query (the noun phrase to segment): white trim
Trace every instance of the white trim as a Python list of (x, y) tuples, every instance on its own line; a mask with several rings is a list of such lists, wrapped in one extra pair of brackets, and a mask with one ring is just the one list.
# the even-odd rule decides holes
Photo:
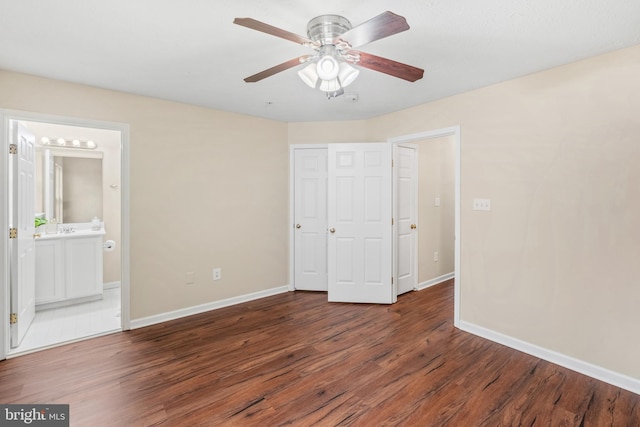
[[(122, 293), (121, 300), (122, 330), (130, 330), (130, 259), (129, 238), (130, 210), (129, 199), (130, 189), (129, 124), (71, 117), (6, 109), (0, 109), (0, 188), (3, 194), (8, 194), (8, 173), (9, 157), (7, 148), (10, 137), (9, 120), (16, 120), (32, 121), (119, 131), (121, 136), (121, 263), (121, 277)], [(9, 204), (6, 196), (1, 199), (0, 220), (0, 275), (0, 294), (4, 302), (0, 304), (0, 319), (8, 319), (9, 284), (8, 249)], [(3, 322), (0, 328), (0, 360), (6, 359), (10, 348), (8, 329), (8, 322)]]
[(416, 287), (415, 290), (419, 291), (431, 287), (449, 280), (454, 278), (456, 273), (452, 272), (447, 274), (419, 283)]
[(0, 360), (4, 360), (10, 347), (9, 340), (9, 333), (5, 325), (6, 321), (9, 317), (9, 255), (9, 240), (8, 236), (9, 210), (8, 192), (9, 186), (8, 174), (9, 168), (9, 159), (7, 143), (10, 139), (9, 131), (9, 123), (4, 110), (0, 110), (0, 136), (2, 143), (0, 143), (0, 189), (4, 195), (0, 201), (1, 205), (0, 214), (0, 289), (1, 300), (5, 302), (0, 304), (0, 318), (2, 322), (2, 326), (0, 326)]
[(138, 319), (131, 320), (131, 328), (135, 329), (153, 325), (173, 320), (222, 308), (251, 301), (287, 292), (289, 291), (289, 285), (278, 287), (243, 295), (190, 307), (160, 314)]
[(103, 290), (107, 289), (120, 288), (121, 286), (121, 282), (119, 281), (115, 281), (111, 282), (103, 283)]
[(407, 135), (390, 138), (387, 140), (393, 144), (419, 141), (421, 140), (446, 136), (453, 136), (455, 145), (455, 246), (454, 267), (455, 271), (454, 294), (454, 326), (460, 328), (460, 306), (461, 292), (460, 288), (461, 276), (461, 178), (461, 127), (458, 125), (450, 127)]
[(474, 324), (466, 321), (461, 321), (458, 327), (462, 330), (533, 356), (564, 367), (577, 372), (640, 395), (640, 380), (592, 364), (524, 341), (519, 340), (509, 336)]
[(294, 220), (295, 214), (294, 201), (295, 159), (295, 149), (310, 149), (327, 148), (329, 144), (290, 144), (289, 149), (289, 219), (287, 227), (289, 230), (289, 278), (288, 291), (295, 291), (295, 263), (295, 245)]
[(7, 355), (7, 359), (11, 359), (17, 357), (53, 348), (69, 344), (103, 336), (110, 335), (115, 333), (122, 332), (118, 329), (116, 330), (112, 330), (78, 338), (49, 345), (30, 349), (22, 351), (14, 351)]

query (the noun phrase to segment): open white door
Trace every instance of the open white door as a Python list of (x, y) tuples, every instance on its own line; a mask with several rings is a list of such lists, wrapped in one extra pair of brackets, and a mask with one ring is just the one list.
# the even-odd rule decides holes
[(298, 290), (327, 291), (327, 148), (305, 148), (294, 150), (294, 265), (294, 287)]
[(417, 283), (418, 220), (418, 155), (418, 146), (413, 144), (401, 144), (394, 147), (395, 166), (394, 171), (394, 212), (395, 224), (394, 233), (397, 289), (398, 295), (416, 289)]
[(392, 280), (392, 147), (390, 143), (356, 143), (354, 144), (328, 144), (328, 225), (329, 229), (328, 242), (328, 300), (334, 302), (382, 303), (394, 303), (398, 296)]
[(11, 153), (11, 221), (10, 228), (15, 229), (15, 238), (11, 238), (11, 274), (10, 278), (11, 286), (10, 290), (11, 300), (11, 347), (17, 347), (24, 337), (35, 316), (35, 226), (34, 222), (35, 182), (35, 138), (27, 129), (16, 121), (11, 121), (12, 148)]

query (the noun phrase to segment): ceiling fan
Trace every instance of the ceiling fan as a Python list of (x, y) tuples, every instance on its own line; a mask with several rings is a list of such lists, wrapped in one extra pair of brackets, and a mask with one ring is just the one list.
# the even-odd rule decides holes
[(305, 83), (326, 93), (328, 98), (336, 97), (344, 93), (344, 87), (352, 83), (359, 74), (359, 70), (350, 65), (355, 65), (383, 73), (412, 82), (422, 78), (424, 70), (419, 68), (353, 49), (372, 42), (410, 29), (405, 17), (387, 11), (355, 27), (344, 17), (337, 15), (322, 15), (312, 19), (307, 25), (307, 38), (250, 18), (235, 18), (233, 23), (239, 25), (291, 41), (312, 48), (316, 53), (295, 58), (245, 78), (244, 82), (256, 82), (301, 64), (308, 63), (298, 74)]

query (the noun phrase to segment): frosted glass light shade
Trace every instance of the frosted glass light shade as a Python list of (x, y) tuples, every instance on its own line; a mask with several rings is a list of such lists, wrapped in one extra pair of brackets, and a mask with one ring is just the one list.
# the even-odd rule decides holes
[(322, 91), (327, 92), (333, 92), (337, 91), (341, 88), (340, 83), (337, 78), (335, 78), (331, 80), (323, 80), (321, 81), (319, 89)]
[(323, 80), (333, 80), (338, 76), (340, 69), (339, 63), (333, 56), (329, 55), (325, 55), (318, 61), (316, 69), (317, 75)]
[(345, 87), (352, 83), (358, 76), (360, 71), (357, 69), (351, 66), (345, 62), (340, 62), (339, 79), (342, 87)]
[(316, 63), (311, 63), (298, 72), (298, 74), (302, 81), (312, 88), (315, 88), (319, 78), (316, 72)]

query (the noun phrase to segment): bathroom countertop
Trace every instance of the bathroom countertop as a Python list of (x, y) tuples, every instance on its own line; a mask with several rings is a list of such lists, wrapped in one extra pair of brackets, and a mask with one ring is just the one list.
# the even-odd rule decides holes
[(41, 233), (39, 238), (38, 236), (35, 240), (44, 240), (59, 239), (76, 238), (98, 236), (102, 236), (106, 234), (104, 227), (99, 230), (93, 230), (89, 228), (78, 228), (73, 231), (69, 232), (61, 232), (48, 234), (46, 233)]

